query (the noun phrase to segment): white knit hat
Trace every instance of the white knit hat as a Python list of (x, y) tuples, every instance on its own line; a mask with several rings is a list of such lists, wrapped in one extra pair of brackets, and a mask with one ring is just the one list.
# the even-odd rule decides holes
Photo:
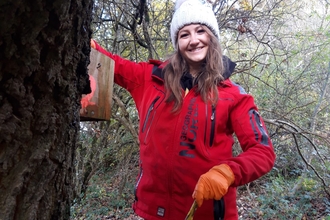
[(210, 1), (204, 0), (177, 0), (175, 7), (175, 12), (172, 19), (170, 33), (173, 46), (176, 48), (177, 40), (177, 35), (179, 30), (186, 25), (197, 23), (195, 24), (202, 24), (207, 26), (215, 35), (219, 40), (220, 38), (219, 29), (218, 24), (211, 5)]

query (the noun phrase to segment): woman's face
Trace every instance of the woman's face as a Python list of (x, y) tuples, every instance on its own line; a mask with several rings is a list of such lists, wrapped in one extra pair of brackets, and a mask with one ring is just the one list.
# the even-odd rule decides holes
[(199, 24), (193, 24), (185, 26), (183, 28), (179, 30), (178, 35), (178, 44), (179, 50), (184, 59), (185, 59), (190, 67), (191, 68), (199, 68), (200, 66), (203, 62), (206, 56), (207, 52), (209, 48), (210, 39), (210, 35), (206, 32), (205, 27)]

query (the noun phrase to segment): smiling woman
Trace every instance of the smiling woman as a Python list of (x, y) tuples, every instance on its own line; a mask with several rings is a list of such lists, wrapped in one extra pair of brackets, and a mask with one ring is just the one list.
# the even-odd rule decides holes
[(194, 77), (196, 77), (202, 68), (202, 64), (205, 60), (210, 42), (210, 35), (204, 30), (208, 27), (198, 24), (194, 24), (185, 26), (179, 31), (178, 36), (178, 47), (181, 54), (188, 64), (190, 73)]
[[(165, 61), (134, 62), (124, 59), (105, 50), (96, 42), (92, 40), (92, 46), (115, 61), (114, 82), (131, 92), (139, 113), (140, 170), (134, 190), (135, 198), (133, 209), (140, 216), (149, 220), (167, 219), (184, 219), (193, 203), (194, 220), (227, 219), (231, 220), (238, 219), (238, 215), (236, 203), (236, 187), (252, 181), (269, 172), (274, 163), (275, 157), (274, 151), (263, 121), (258, 112), (252, 96), (245, 93), (244, 89), (231, 81), (229, 77), (234, 70), (236, 64), (222, 54), (218, 25), (212, 9), (212, 5), (203, 0), (182, 0), (177, 2), (171, 25), (171, 37), (175, 52)], [(236, 157), (232, 155), (233, 138), (234, 132), (240, 142), (243, 153)]]

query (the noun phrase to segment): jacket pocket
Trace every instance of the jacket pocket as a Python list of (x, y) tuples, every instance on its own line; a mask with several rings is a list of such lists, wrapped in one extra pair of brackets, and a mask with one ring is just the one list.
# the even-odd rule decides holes
[(144, 136), (143, 143), (146, 144), (152, 122), (153, 121), (156, 110), (155, 108), (154, 108), (157, 101), (159, 100), (160, 96), (157, 96), (152, 102), (149, 107), (143, 124), (141, 131)]

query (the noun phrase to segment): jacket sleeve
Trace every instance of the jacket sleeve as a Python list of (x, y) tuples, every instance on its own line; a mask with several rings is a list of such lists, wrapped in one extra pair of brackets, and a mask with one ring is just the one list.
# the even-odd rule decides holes
[(147, 62), (138, 62), (140, 63), (135, 62), (125, 59), (106, 50), (97, 43), (96, 41), (92, 40), (92, 47), (98, 51), (114, 60), (114, 82), (126, 89), (133, 95), (133, 93), (138, 93), (135, 90), (143, 91), (143, 86), (146, 80), (151, 80), (151, 76), (153, 65)]
[(242, 185), (257, 179), (271, 170), (275, 161), (275, 155), (272, 143), (270, 139), (264, 122), (258, 111), (257, 107), (252, 96), (245, 93), (243, 89), (239, 86), (237, 86), (239, 91), (237, 95), (235, 105), (230, 114), (230, 118), (233, 129), (237, 137), (243, 152), (236, 157), (234, 157), (229, 160), (224, 162), (230, 166), (235, 176), (235, 181), (233, 186), (237, 186)]

